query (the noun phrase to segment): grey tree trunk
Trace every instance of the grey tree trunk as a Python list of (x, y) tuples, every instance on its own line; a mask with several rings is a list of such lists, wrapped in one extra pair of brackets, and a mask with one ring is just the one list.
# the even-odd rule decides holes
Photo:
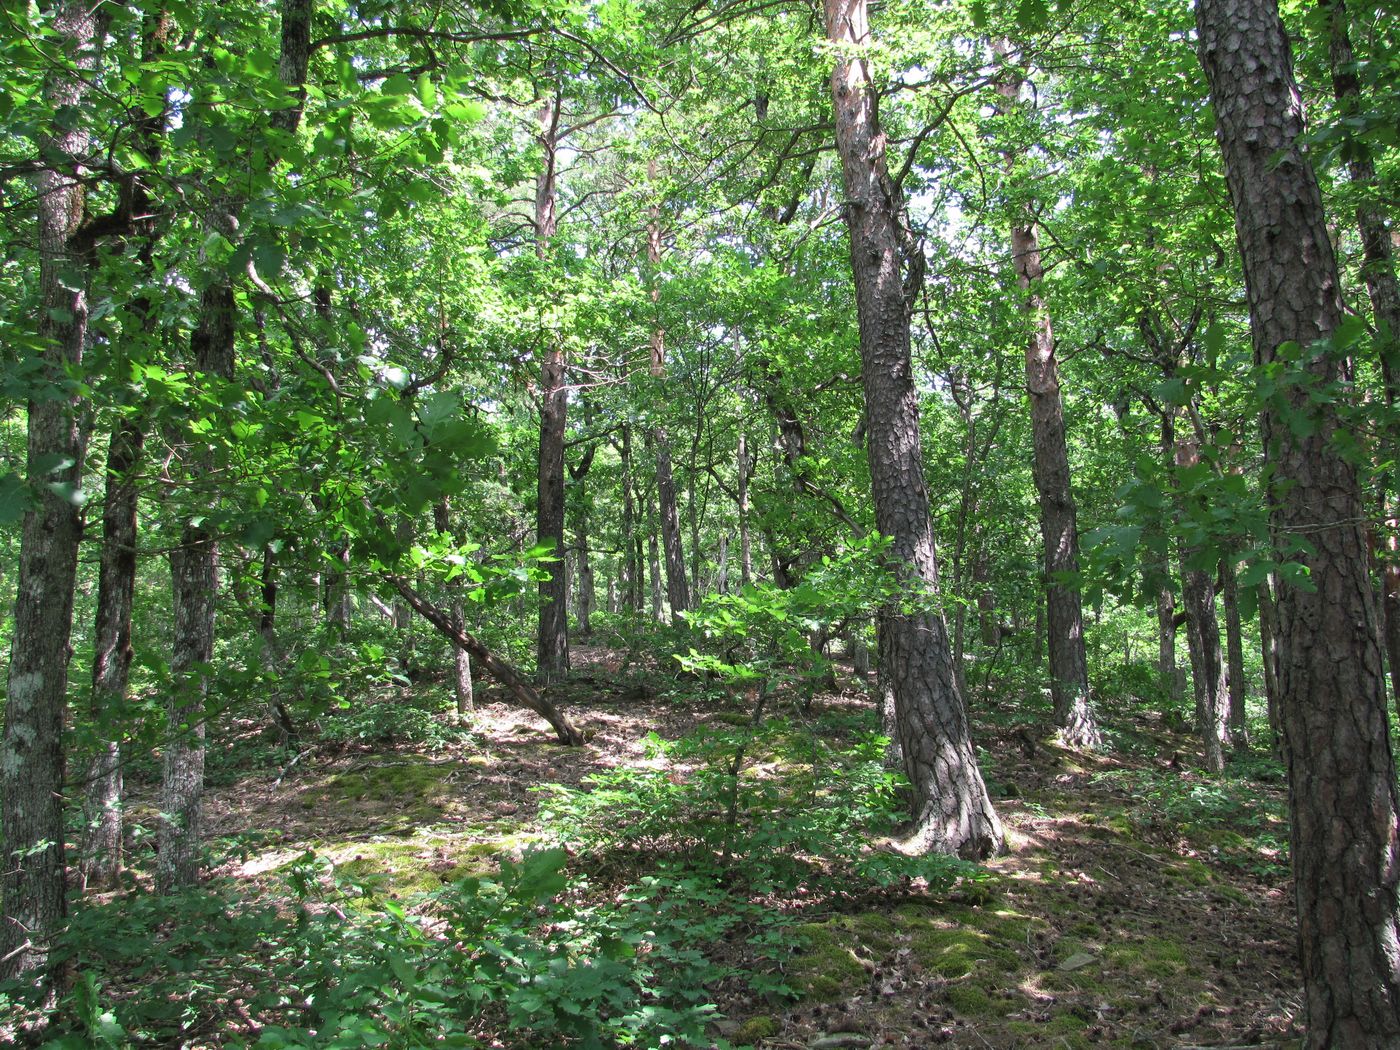
[(825, 0), (827, 38), (839, 48), (832, 78), (837, 147), (843, 169), (852, 269), (858, 306), (864, 399), (869, 428), (868, 449), (877, 526), (891, 541), (892, 565), (918, 597), (914, 608), (892, 607), (885, 614), (888, 641), (882, 656), (889, 676), (906, 772), (914, 789), (914, 826), (908, 838), (908, 847), (983, 858), (1003, 848), (1003, 832), (985, 788), (970, 737), (964, 701), (957, 688), (946, 625), (935, 605), (938, 583), (936, 556), (920, 444), (918, 401), (910, 352), (909, 315), (904, 286), (905, 263), (921, 265), (921, 251), (914, 245), (906, 261), (899, 196), (885, 165), (885, 138), (878, 123), (875, 91), (867, 64), (856, 51), (871, 44), (866, 0)]
[[(1095, 747), (1102, 742), (1090, 704), (1082, 606), (1077, 584), (1065, 583), (1065, 577), (1078, 577), (1079, 544), (1054, 333), (1050, 313), (1041, 293), (1043, 277), (1040, 248), (1031, 210), (1027, 208), (1024, 222), (1013, 225), (1011, 236), (1014, 269), (1024, 296), (1022, 307), (1029, 329), (1024, 353), (1033, 445), (1033, 476), (1038, 495), (1043, 546), (1048, 635), (1049, 671), (1055, 725), (1062, 742), (1075, 747)], [(1005, 112), (1017, 107), (1024, 76), (1013, 62), (1004, 67), (997, 88)], [(1014, 168), (1018, 156), (1011, 150), (1002, 150), (1008, 168)], [(1004, 59), (1010, 55), (1010, 47), (1003, 40), (996, 49)]]
[(1158, 644), (1158, 679), (1164, 694), (1172, 701), (1180, 700), (1180, 680), (1177, 673), (1176, 650), (1175, 598), (1172, 588), (1166, 583), (1158, 588), (1156, 604)]
[[(1307, 590), (1281, 581), (1276, 602), (1280, 643), (1279, 700), (1290, 786), (1291, 850), (1310, 1049), (1380, 1050), (1400, 1046), (1400, 912), (1397, 820), (1400, 810), (1389, 732), (1379, 617), (1369, 577), (1365, 514), (1357, 471), (1331, 440), (1341, 424), (1336, 404), (1310, 401), (1311, 382), (1330, 385), (1346, 377), (1346, 363), (1332, 352), (1286, 364), (1285, 377), (1306, 381), (1284, 391), (1288, 411), (1313, 419), (1315, 428), (1296, 428), (1272, 405), (1264, 413), (1265, 453), (1274, 474), (1270, 520), (1278, 538), (1306, 534), (1312, 549), (1301, 557), (1311, 573)], [(1298, 142), (1305, 126), (1287, 36), (1273, 0), (1197, 0), (1198, 53), (1208, 78), (1246, 280), (1256, 363), (1273, 363), (1285, 342), (1305, 347), (1334, 334), (1343, 319), (1340, 283), (1316, 177)]]
[(1279, 713), (1279, 661), (1277, 613), (1273, 597), (1274, 589), (1267, 580), (1260, 583), (1257, 588), (1261, 645), (1261, 662), (1263, 666), (1268, 721), (1273, 738), (1273, 748), (1279, 759), (1283, 760), (1282, 735)]
[[(459, 718), (465, 718), (474, 713), (474, 686), (470, 653), (454, 639), (451, 638), (454, 664), (454, 692), (456, 711)], [(460, 594), (461, 586), (460, 578), (455, 578), (446, 584), (452, 596), (450, 614), (453, 625), (459, 631), (466, 631), (465, 611)], [(457, 541), (457, 537), (451, 526), (450, 507), (445, 497), (434, 503), (434, 527), (436, 531)]]
[(658, 531), (656, 527), (657, 516), (654, 493), (648, 488), (646, 503), (648, 560), (649, 566), (651, 614), (653, 620), (658, 623), (662, 621), (662, 611), (663, 589), (659, 550)]
[[(549, 576), (539, 583), (540, 607), (538, 629), (538, 680), (545, 686), (564, 680), (570, 668), (568, 636), (567, 585), (564, 561), (565, 497), (565, 470), (564, 447), (567, 422), (567, 394), (563, 343), (556, 333), (544, 331), (540, 362), (540, 425), (537, 500), (537, 543), (552, 547), (554, 560), (548, 567)], [(541, 260), (548, 258), (557, 223), (557, 158), (561, 106), (558, 96), (546, 96), (538, 113), (539, 130), (536, 137), (543, 149), (543, 166), (537, 177), (535, 202), (536, 252)]]
[(746, 447), (746, 436), (741, 432), (738, 439), (737, 462), (738, 510), (740, 537), (740, 556), (741, 584), (746, 587), (753, 582), (753, 561), (750, 522), (750, 508), (749, 485), (753, 464)]
[[(110, 726), (126, 697), (131, 658), (132, 611), (136, 576), (137, 504), (136, 472), (146, 436), (140, 423), (126, 416), (116, 424), (109, 443), (103, 511), (103, 533), (94, 634), (91, 714), (97, 726)], [(100, 742), (87, 770), (80, 872), (84, 887), (107, 888), (114, 886), (122, 864), (122, 797), (123, 785), (120, 733), (113, 730)]]
[[(26, 472), (36, 498), (23, 518), (3, 741), (0, 745), (0, 827), (5, 845), (4, 863), (0, 865), (3, 923), (0, 933), (0, 973), (11, 976), (46, 967), (51, 937), (58, 931), (66, 912), (63, 807), (64, 758), (62, 744), (77, 554), (81, 533), (80, 504), (61, 490), (79, 491), (86, 445), (80, 397), (65, 383), (66, 371), (81, 364), (88, 323), (87, 260), (77, 251), (76, 236), (86, 212), (79, 159), (88, 152), (89, 138), (79, 119), (54, 128), (41, 142), (40, 155), (52, 165), (36, 174), (40, 306), (36, 327), (42, 349), (41, 389), (29, 398)], [(93, 5), (82, 0), (59, 5), (53, 14), (54, 45), (79, 72), (95, 69), (100, 42)], [(45, 101), (54, 109), (79, 113), (86, 91), (86, 78), (70, 75), (57, 65), (45, 85)]]

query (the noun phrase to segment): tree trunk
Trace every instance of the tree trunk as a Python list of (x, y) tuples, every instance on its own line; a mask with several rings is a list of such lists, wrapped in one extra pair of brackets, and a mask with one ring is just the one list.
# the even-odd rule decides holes
[(644, 605), (643, 561), (641, 551), (641, 538), (636, 527), (636, 514), (631, 447), (631, 426), (623, 424), (618, 448), (620, 459), (622, 510), (622, 553), (621, 558), (622, 602), (634, 611), (640, 613)]
[[(454, 690), (457, 716), (464, 718), (474, 712), (474, 689), (470, 653), (452, 638), (452, 647), (454, 662)], [(461, 598), (461, 578), (455, 578), (445, 584), (452, 596), (450, 607), (451, 620), (456, 630), (465, 631), (466, 627), (464, 607)], [(435, 530), (457, 543), (458, 539), (451, 527), (450, 512), (447, 498), (443, 497), (436, 502), (433, 509)]]
[(647, 539), (650, 585), (651, 617), (657, 623), (662, 622), (662, 578), (656, 522), (657, 515), (654, 495), (648, 488), (646, 509), (647, 515)]
[(888, 669), (906, 772), (914, 789), (914, 824), (907, 846), (982, 858), (1003, 848), (1003, 831), (985, 789), (971, 741), (963, 698), (957, 689), (946, 626), (933, 603), (938, 581), (934, 541), (921, 454), (917, 392), (911, 358), (898, 193), (885, 167), (885, 139), (877, 120), (875, 91), (866, 62), (851, 51), (871, 45), (866, 0), (825, 0), (827, 37), (839, 48), (832, 78), (837, 147), (843, 168), (852, 268), (858, 306), (864, 399), (869, 428), (868, 454), (878, 529), (892, 540), (890, 554), (895, 570), (920, 594), (915, 608), (891, 607), (885, 613), (888, 642), (882, 661)]
[(140, 423), (128, 417), (118, 421), (109, 443), (103, 511), (103, 533), (94, 634), (91, 713), (95, 724), (106, 729), (88, 768), (80, 868), (83, 887), (112, 888), (121, 869), (123, 824), (121, 807), (123, 786), (120, 734), (115, 722), (126, 696), (132, 651), (131, 643), (132, 613), (137, 562), (137, 488), (135, 475), (146, 437)]
[(741, 571), (741, 584), (746, 587), (753, 582), (753, 561), (751, 541), (749, 483), (753, 464), (747, 452), (745, 435), (741, 432), (738, 438), (737, 465), (738, 477), (738, 510), (740, 537)]
[[(1158, 588), (1156, 604), (1158, 645), (1158, 677), (1164, 695), (1173, 702), (1180, 699), (1179, 679), (1176, 662), (1176, 645), (1175, 598), (1171, 586), (1164, 584)], [(1164, 565), (1164, 576), (1167, 571)]]
[[(1213, 580), (1205, 570), (1189, 568), (1189, 563), (1196, 551), (1183, 546), (1180, 552), (1183, 602), (1185, 613), (1195, 701), (1195, 722), (1202, 740), (1205, 765), (1212, 772), (1222, 772), (1224, 767), (1224, 744), (1229, 713), (1229, 699), (1220, 647), (1220, 639)], [(1199, 449), (1194, 437), (1178, 437), (1175, 442), (1175, 461), (1178, 468), (1189, 468), (1199, 463)]]
[(1227, 662), (1228, 668), (1229, 738), (1232, 749), (1237, 752), (1247, 752), (1249, 747), (1248, 719), (1245, 702), (1246, 694), (1241, 617), (1239, 608), (1236, 570), (1232, 560), (1227, 559), (1222, 562), (1221, 569), (1224, 584), (1222, 597), (1226, 618)]
[[(538, 679), (544, 686), (559, 682), (567, 675), (570, 666), (568, 641), (567, 584), (564, 562), (565, 496), (565, 470), (564, 447), (567, 419), (567, 396), (563, 342), (557, 332), (545, 331), (540, 356), (540, 424), (537, 503), (537, 543), (551, 548), (554, 561), (547, 566), (549, 575), (539, 583), (540, 607), (538, 629)], [(543, 148), (543, 166), (537, 178), (535, 202), (536, 252), (541, 261), (548, 259), (557, 223), (557, 159), (560, 106), (558, 96), (547, 96), (540, 108), (538, 140)]]
[(1258, 585), (1259, 622), (1261, 639), (1261, 662), (1263, 667), (1268, 720), (1273, 739), (1273, 749), (1278, 759), (1283, 760), (1282, 732), (1279, 711), (1279, 662), (1277, 614), (1270, 582), (1264, 581)]
[[(1313, 381), (1325, 387), (1346, 378), (1346, 364), (1333, 352), (1284, 363), (1284, 378), (1296, 379), (1264, 413), (1265, 451), (1273, 476), (1271, 519), (1277, 538), (1307, 537), (1308, 588), (1280, 582), (1278, 597), (1280, 711), (1290, 783), (1291, 847), (1310, 1048), (1382, 1049), (1400, 1044), (1400, 918), (1397, 814), (1400, 810), (1388, 727), (1379, 620), (1367, 568), (1365, 512), (1356, 469), (1332, 442), (1340, 423), (1336, 404), (1311, 399)], [(1272, 364), (1285, 342), (1306, 348), (1336, 332), (1342, 317), (1339, 277), (1315, 175), (1298, 144), (1305, 127), (1289, 47), (1276, 4), (1267, 0), (1197, 0), (1198, 52), (1210, 86), (1246, 279), (1256, 363)], [(1306, 429), (1289, 425), (1293, 412), (1316, 423)]]
[[(81, 364), (88, 322), (87, 264), (73, 242), (85, 215), (85, 195), (76, 165), (90, 145), (80, 116), (45, 137), (38, 154), (55, 165), (36, 174), (37, 232), (40, 259), (38, 324), (43, 388), (29, 398), (26, 472), (35, 500), (23, 517), (3, 743), (0, 747), (0, 824), (6, 849), (0, 877), (4, 925), (0, 932), (0, 973), (10, 976), (46, 967), (51, 938), (58, 930), (66, 912), (63, 808), (64, 755), (62, 743), (77, 555), (82, 530), (80, 501), (74, 497), (81, 485), (86, 444), (80, 396), (72, 392), (65, 373)], [(79, 114), (86, 90), (86, 77), (67, 74), (67, 62), (84, 74), (95, 69), (100, 41), (93, 5), (79, 0), (60, 6), (53, 14), (54, 43), (65, 56), (45, 84), (45, 101), (56, 110)]]
[[(1363, 151), (1348, 160), (1348, 178), (1368, 196), (1357, 206), (1356, 219), (1362, 246), (1364, 265), (1362, 271), (1377, 328), (1386, 403), (1393, 411), (1400, 396), (1400, 284), (1397, 280), (1393, 245), (1384, 207), (1373, 199), (1378, 184), (1373, 159)], [(1378, 479), (1385, 536), (1381, 544), (1381, 602), (1385, 647), (1390, 669), (1392, 694), (1400, 711), (1400, 538), (1400, 500), (1395, 491), (1393, 466)], [(1360, 105), (1360, 85), (1352, 52), (1345, 0), (1323, 0), (1324, 7), (1330, 9), (1330, 62), (1335, 97), (1343, 117), (1354, 115)], [(1379, 450), (1382, 461), (1392, 461), (1397, 451), (1393, 434), (1386, 447)]]
[[(1090, 704), (1082, 606), (1077, 583), (1065, 582), (1065, 577), (1078, 577), (1079, 545), (1054, 332), (1048, 307), (1041, 294), (1043, 270), (1032, 209), (1025, 207), (1025, 222), (1013, 225), (1011, 236), (1014, 269), (1024, 296), (1022, 307), (1029, 328), (1025, 357), (1033, 446), (1033, 476), (1038, 495), (1044, 555), (1044, 575), (1050, 679), (1055, 724), (1062, 742), (1075, 747), (1093, 747), (1102, 742)], [(996, 85), (1004, 113), (1017, 107), (1024, 76), (1014, 63), (1006, 64)], [(1014, 169), (1017, 159), (1014, 150), (1002, 150), (1007, 167)], [(1011, 54), (1008, 43), (999, 41), (995, 50), (1005, 59)]]
[[(681, 538), (681, 529), (674, 482), (669, 438), (665, 427), (658, 423), (653, 426), (647, 436), (649, 448), (654, 458), (662, 543), (665, 557), (667, 598), (672, 620), (691, 606)], [(659, 303), (660, 293), (656, 272), (660, 265), (661, 242), (660, 209), (654, 206), (650, 212), (647, 233), (647, 256), (652, 272), (650, 296), (654, 305)], [(658, 316), (655, 320), (652, 333), (650, 370), (653, 378), (664, 385), (665, 377), (665, 333)], [(649, 163), (648, 179), (654, 184), (656, 178), (656, 162), (654, 158)]]

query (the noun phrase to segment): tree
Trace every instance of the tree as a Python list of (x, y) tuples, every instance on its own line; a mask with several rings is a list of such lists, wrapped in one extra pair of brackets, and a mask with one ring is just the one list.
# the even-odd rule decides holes
[(908, 843), (916, 848), (980, 858), (1001, 850), (1004, 834), (986, 791), (971, 742), (963, 699), (956, 685), (946, 624), (932, 604), (939, 583), (921, 448), (918, 401), (910, 350), (908, 291), (904, 284), (910, 246), (901, 215), (900, 193), (885, 165), (885, 140), (876, 111), (876, 91), (866, 53), (872, 44), (866, 0), (825, 0), (825, 26), (837, 55), (831, 79), (839, 153), (846, 195), (845, 216), (850, 238), (850, 259), (858, 306), (863, 385), (868, 429), (866, 438), (878, 530), (891, 539), (890, 557), (913, 594), (884, 613), (881, 659), (887, 659), (905, 768), (915, 791), (915, 824)]
[(81, 491), (86, 442), (81, 399), (74, 384), (87, 339), (90, 251), (79, 240), (86, 218), (84, 161), (90, 146), (90, 129), (82, 114), (90, 76), (96, 68), (102, 35), (96, 11), (84, 0), (70, 0), (53, 10), (52, 30), (60, 49), (43, 81), (50, 126), (38, 146), (43, 165), (33, 179), (38, 198), (39, 294), (37, 330), (40, 367), (28, 405), (27, 473), (35, 503), (24, 515), (3, 742), (0, 746), (0, 827), (5, 845), (0, 890), (3, 894), (3, 928), (0, 932), (0, 972), (14, 975), (46, 966), (51, 936), (58, 932), (66, 910), (63, 808), (63, 733), (76, 562), (81, 534)]
[(1400, 1037), (1400, 863), (1400, 814), (1387, 719), (1378, 615), (1368, 571), (1368, 554), (1357, 466), (1335, 442), (1342, 426), (1338, 399), (1347, 396), (1348, 363), (1337, 335), (1343, 322), (1340, 283), (1316, 177), (1300, 143), (1304, 120), (1287, 37), (1274, 0), (1199, 0), (1196, 7), (1199, 58), (1208, 78), (1246, 281), (1256, 364), (1280, 383), (1264, 410), (1265, 450), (1272, 476), (1271, 515), (1277, 541), (1298, 547), (1308, 581), (1281, 582), (1276, 602), (1281, 651), (1279, 668), (1280, 712), (1290, 784), (1291, 841), (1310, 1047), (1378, 1048), (1395, 1046)]

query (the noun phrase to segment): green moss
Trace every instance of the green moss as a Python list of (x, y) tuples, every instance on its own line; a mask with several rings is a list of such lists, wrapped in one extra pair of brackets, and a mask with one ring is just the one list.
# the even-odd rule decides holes
[(966, 984), (958, 984), (947, 988), (946, 999), (949, 1005), (959, 1017), (988, 1017), (996, 1015), (999, 1011), (992, 999), (982, 988)]
[(805, 924), (796, 929), (803, 945), (790, 961), (788, 971), (789, 982), (801, 998), (819, 1001), (831, 1001), (853, 992), (867, 980), (866, 970), (848, 945), (850, 933), (836, 924), (855, 916), (844, 916), (824, 923)]
[(419, 756), (403, 756), (389, 763), (358, 768), (334, 774), (320, 783), (305, 788), (297, 802), (301, 808), (310, 811), (352, 803), (357, 811), (372, 819), (385, 818), (393, 829), (404, 830), (439, 821), (452, 795), (450, 777), (455, 770), (452, 764), (435, 764)]
[(1161, 979), (1177, 977), (1189, 968), (1186, 952), (1180, 943), (1166, 938), (1146, 938), (1140, 941), (1113, 945), (1105, 953), (1105, 959), (1123, 974)]
[(761, 1015), (752, 1018), (740, 1025), (734, 1034), (734, 1041), (739, 1044), (749, 1044), (776, 1035), (779, 1030), (779, 1024), (772, 1016)]

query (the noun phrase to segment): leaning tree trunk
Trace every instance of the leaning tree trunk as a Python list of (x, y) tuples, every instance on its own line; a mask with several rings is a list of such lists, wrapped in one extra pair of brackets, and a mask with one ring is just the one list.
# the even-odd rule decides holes
[[(1289, 44), (1273, 0), (1197, 0), (1198, 57), (1208, 76), (1245, 274), (1257, 364), (1283, 363), (1284, 390), (1264, 411), (1265, 451), (1272, 473), (1271, 522), (1278, 539), (1306, 537), (1309, 587), (1280, 582), (1278, 597), (1280, 711), (1290, 783), (1291, 848), (1310, 1049), (1380, 1050), (1400, 1045), (1400, 877), (1397, 788), (1389, 732), (1378, 615), (1368, 570), (1366, 515), (1356, 468), (1333, 441), (1342, 424), (1337, 404), (1312, 398), (1315, 385), (1326, 389), (1348, 378), (1347, 363), (1334, 352), (1279, 358), (1284, 343), (1306, 348), (1333, 335), (1343, 319), (1339, 276), (1315, 174), (1298, 143), (1305, 127)], [(1314, 425), (1296, 426), (1298, 416)]]
[(27, 474), (35, 500), (23, 518), (3, 742), (0, 746), (0, 824), (6, 851), (0, 869), (0, 890), (3, 894), (3, 927), (0, 931), (0, 974), (10, 976), (46, 967), (51, 940), (66, 914), (63, 808), (63, 731), (77, 553), (82, 530), (79, 498), (85, 449), (81, 399), (67, 375), (81, 364), (88, 322), (87, 262), (74, 243), (84, 216), (85, 196), (77, 165), (90, 146), (80, 113), (88, 81), (65, 70), (69, 63), (82, 74), (94, 70), (99, 42), (94, 5), (77, 0), (58, 7), (53, 16), (54, 46), (65, 54), (45, 84), (45, 101), (55, 110), (76, 115), (76, 119), (59, 121), (41, 144), (39, 155), (50, 165), (36, 175), (39, 302), (37, 325), (41, 354), (38, 388), (28, 401)]
[[(567, 582), (564, 562), (565, 498), (565, 467), (564, 448), (567, 419), (567, 391), (564, 380), (565, 361), (562, 340), (558, 333), (544, 330), (540, 362), (540, 431), (538, 456), (537, 543), (552, 548), (553, 560), (539, 585), (540, 605), (538, 628), (538, 679), (544, 686), (559, 682), (567, 675), (570, 666), (567, 626)], [(543, 148), (543, 165), (537, 178), (535, 203), (536, 253), (541, 260), (548, 259), (557, 224), (557, 157), (561, 106), (557, 96), (548, 96), (540, 107), (538, 140)]]
[[(1079, 543), (1054, 332), (1050, 312), (1041, 294), (1044, 273), (1032, 210), (1027, 205), (1023, 222), (1012, 226), (1011, 237), (1014, 269), (1024, 296), (1022, 307), (1029, 325), (1025, 356), (1033, 448), (1033, 475), (1038, 497), (1043, 545), (1048, 636), (1049, 672), (1055, 725), (1063, 742), (1076, 747), (1097, 747), (1101, 739), (1089, 701), (1089, 687), (1081, 598), (1076, 579), (1079, 568)], [(1005, 112), (1018, 106), (1023, 77), (1016, 65), (1007, 65), (996, 87)], [(1018, 156), (1008, 148), (1002, 152), (1008, 168), (1014, 168)], [(1004, 40), (996, 48), (1003, 59), (1011, 53)]]
[(123, 824), (121, 807), (123, 784), (120, 735), (113, 724), (126, 697), (132, 651), (131, 637), (136, 568), (138, 490), (135, 475), (146, 437), (141, 422), (125, 417), (114, 428), (109, 445), (102, 519), (103, 532), (94, 633), (94, 657), (92, 677), (92, 716), (96, 725), (114, 727), (104, 732), (88, 768), (80, 869), (84, 887), (112, 888), (121, 869)]
[(906, 772), (914, 789), (915, 823), (908, 846), (982, 858), (1003, 848), (1003, 831), (985, 789), (972, 745), (963, 698), (957, 689), (946, 625), (934, 605), (938, 579), (934, 541), (920, 445), (918, 398), (910, 352), (909, 313), (905, 295), (902, 222), (896, 189), (885, 166), (885, 137), (878, 124), (875, 91), (866, 62), (854, 51), (871, 45), (866, 0), (825, 0), (827, 36), (838, 49), (832, 79), (837, 145), (843, 168), (852, 269), (858, 308), (869, 461), (877, 527), (892, 540), (889, 554), (894, 568), (917, 595), (910, 609), (896, 604), (884, 613), (888, 642), (881, 655), (891, 682)]
[[(1348, 161), (1349, 180), (1369, 196), (1357, 205), (1356, 222), (1360, 235), (1364, 265), (1362, 270), (1377, 330), (1386, 404), (1393, 410), (1400, 399), (1400, 284), (1397, 280), (1394, 249), (1385, 208), (1373, 199), (1378, 180), (1371, 156), (1361, 151)], [(1400, 709), (1400, 537), (1400, 500), (1395, 491), (1396, 472), (1393, 467), (1381, 474), (1379, 487), (1385, 536), (1380, 544), (1383, 628), (1393, 696)], [(1334, 93), (1343, 116), (1352, 116), (1360, 106), (1360, 86), (1350, 40), (1345, 0), (1322, 0), (1330, 12), (1330, 60)], [(1392, 433), (1388, 447), (1380, 450), (1381, 461), (1392, 461), (1398, 450)]]

